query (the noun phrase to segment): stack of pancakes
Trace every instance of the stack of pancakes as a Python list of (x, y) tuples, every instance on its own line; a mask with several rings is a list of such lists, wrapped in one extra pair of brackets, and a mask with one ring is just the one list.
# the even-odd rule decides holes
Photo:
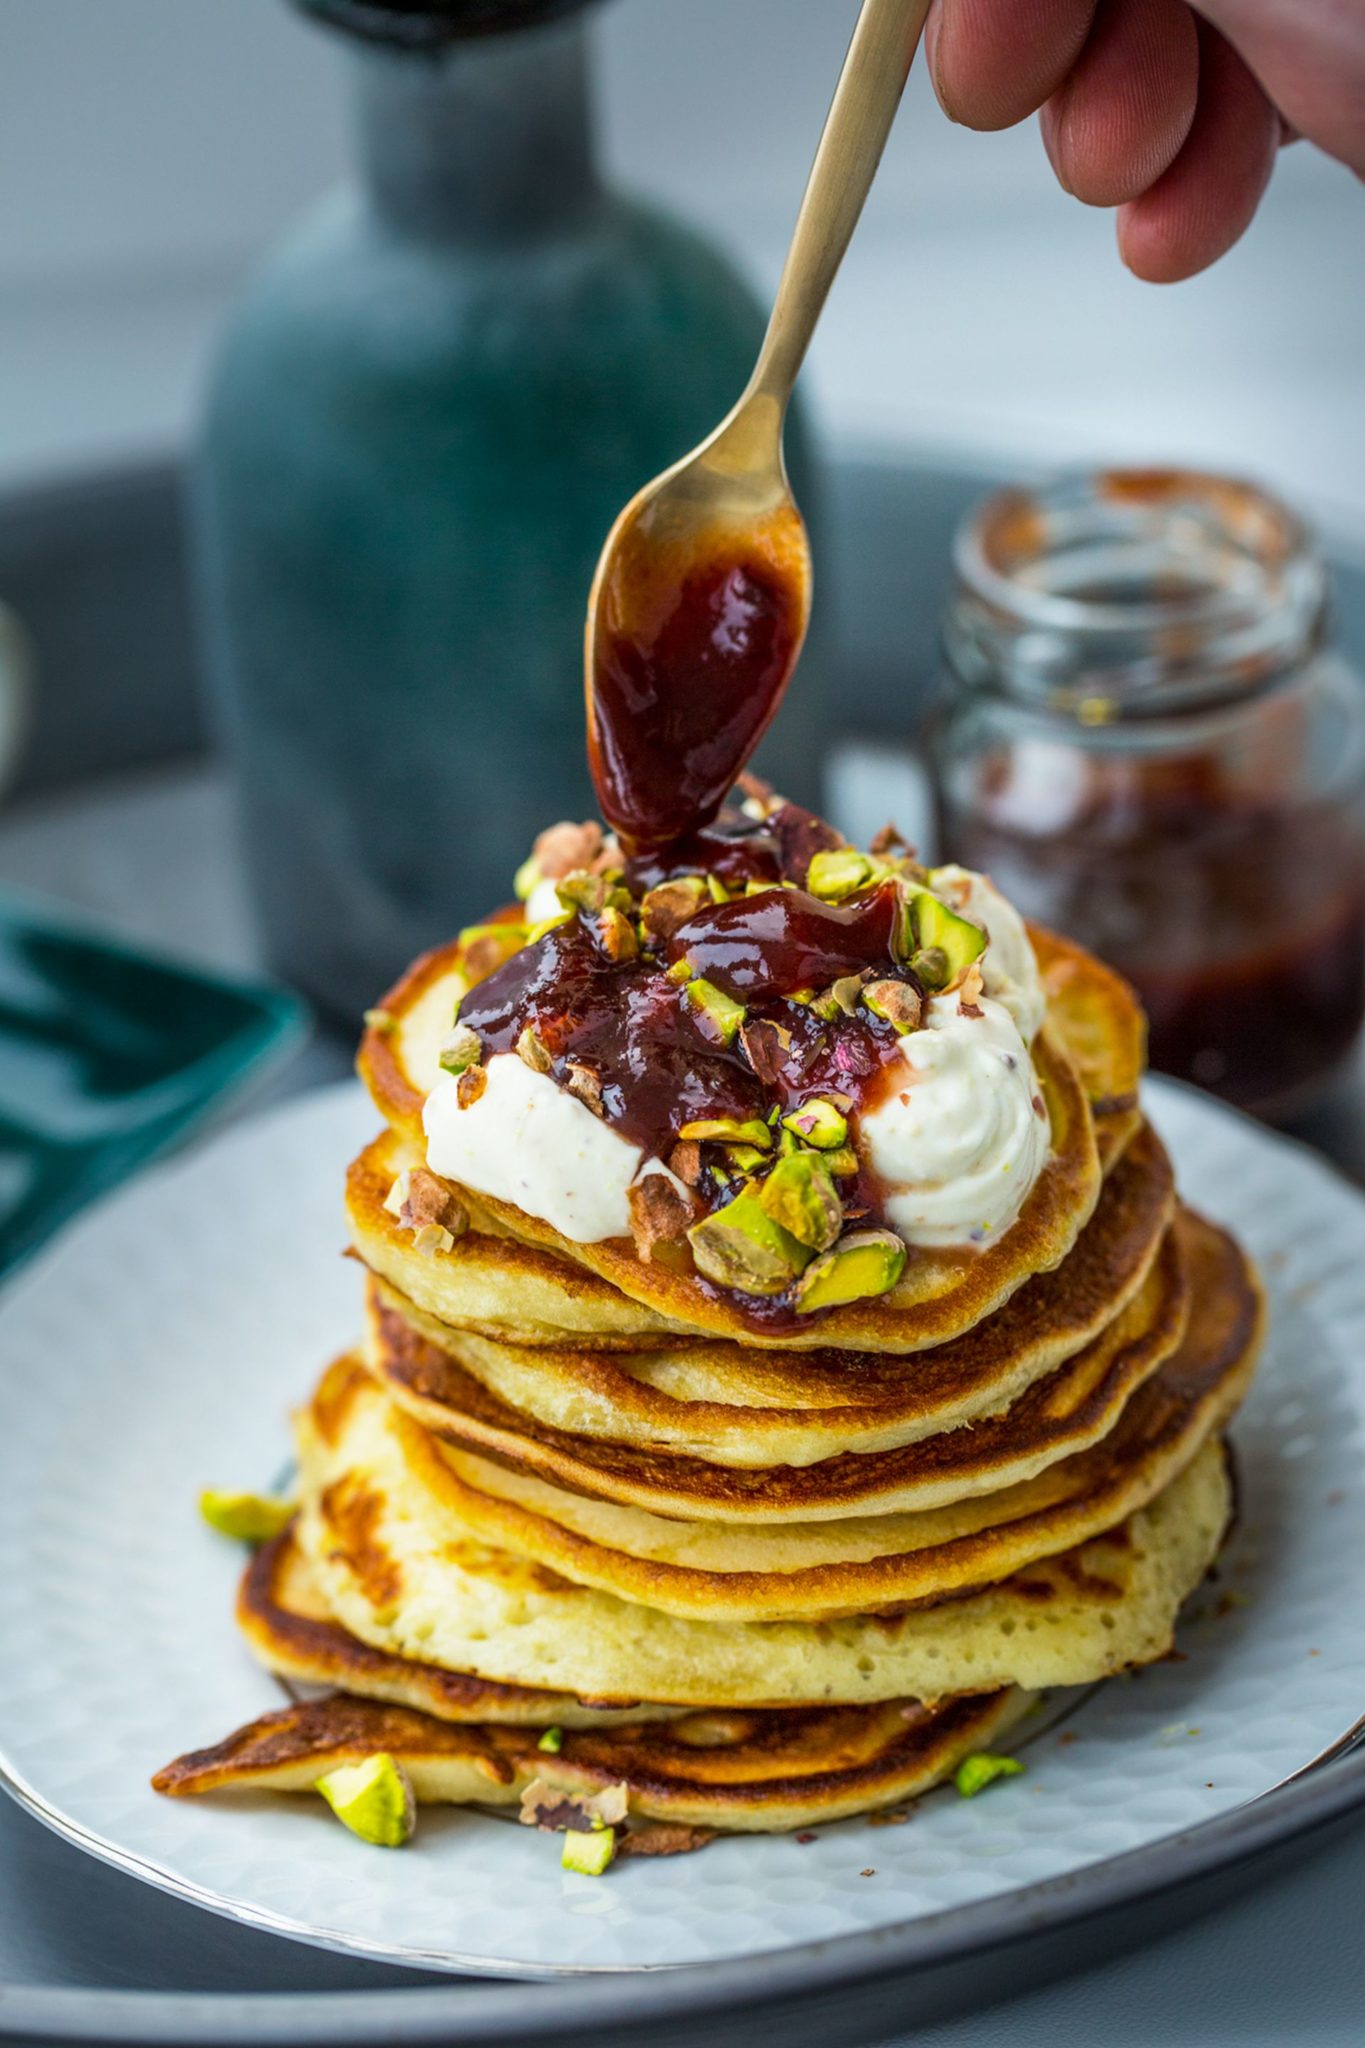
[(162, 1774), (163, 1790), (310, 1785), (332, 1765), (383, 1749), (407, 1767), (419, 1798), (497, 1802), (557, 1793), (616, 1798), (661, 1846), (688, 1846), (690, 1829), (783, 1829), (903, 1802), (1000, 1740), (1043, 1688), (1088, 1682), (1166, 1654), (1180, 1605), (1214, 1562), (1232, 1509), (1223, 1432), (1252, 1372), (1263, 1312), (1254, 1273), (1231, 1238), (1178, 1204), (1169, 1159), (1138, 1107), (1143, 1020), (1127, 987), (1076, 948), (1033, 932), (1049, 1010), (1033, 1052), (1051, 1123), (1052, 1153), (1015, 1226), (988, 1248), (912, 1253), (895, 1289), (772, 1336), (689, 1272), (639, 1258), (627, 1240), (579, 1246), (518, 1209), (434, 1182), (424, 1167), (421, 1113), (462, 986), (454, 947), (421, 961), (388, 997), (363, 1044), (360, 1067), (387, 1128), (349, 1170), (348, 1205), (355, 1252), (368, 1270), (365, 1344), (328, 1370), (299, 1424), (300, 1513), (247, 1570), (238, 1615), (252, 1647), (274, 1672), (338, 1689), (272, 1715)]

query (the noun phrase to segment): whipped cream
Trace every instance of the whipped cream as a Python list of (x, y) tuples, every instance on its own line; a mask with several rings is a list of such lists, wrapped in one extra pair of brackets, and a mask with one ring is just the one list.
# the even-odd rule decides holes
[(1026, 1044), (1031, 1043), (1044, 1018), (1046, 999), (1033, 949), (1020, 913), (986, 876), (952, 863), (931, 871), (930, 889), (954, 910), (985, 929), (989, 943), (980, 963), (985, 992), (1008, 1010)]
[(642, 1152), (547, 1075), (534, 1071), (514, 1052), (489, 1058), (485, 1090), (468, 1108), (459, 1106), (457, 1078), (443, 1074), (427, 1097), (423, 1113), (429, 1169), (474, 1191), (509, 1203), (546, 1222), (572, 1242), (589, 1243), (632, 1234), (627, 1190), (644, 1163)]
[(564, 907), (559, 898), (555, 878), (542, 877), (535, 885), (525, 902), (524, 911), (524, 920), (527, 925), (535, 925), (560, 916)]
[(885, 1185), (885, 1220), (908, 1244), (931, 1247), (992, 1243), (1014, 1222), (1048, 1155), (1051, 1131), (1027, 1048), (1014, 1018), (1003, 1002), (984, 996), (965, 1014), (955, 993), (930, 1002), (923, 1026), (901, 1039), (902, 1068), (888, 1069), (888, 1094), (861, 1117), (860, 1152)]

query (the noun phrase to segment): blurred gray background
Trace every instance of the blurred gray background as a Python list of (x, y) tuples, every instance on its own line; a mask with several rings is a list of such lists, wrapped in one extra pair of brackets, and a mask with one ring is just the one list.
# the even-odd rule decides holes
[[(1365, 361), (1365, 201), (1352, 175), (1300, 146), (1287, 151), (1263, 214), (1242, 246), (1205, 278), (1170, 289), (1137, 284), (1116, 261), (1111, 218), (1082, 208), (1055, 187), (1034, 127), (992, 137), (956, 130), (940, 114), (918, 72), (868, 213), (816, 343), (807, 382), (827, 430), (887, 449), (906, 442), (1025, 460), (1172, 456), (1253, 471), (1338, 523), (1365, 529)], [(347, 77), (340, 45), (271, 0), (5, 0), (0, 86), (0, 485), (182, 445), (216, 326), (259, 251), (344, 168)], [(608, 0), (596, 24), (598, 88), (606, 149), (616, 174), (711, 226), (763, 283), (772, 280), (855, 10), (853, 0)]]

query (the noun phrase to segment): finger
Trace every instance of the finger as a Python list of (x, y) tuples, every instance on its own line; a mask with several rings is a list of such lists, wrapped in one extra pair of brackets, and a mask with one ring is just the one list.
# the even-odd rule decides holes
[(1365, 8), (1356, 0), (1323, 0), (1311, 7), (1302, 0), (1191, 0), (1197, 9), (1237, 50), (1292, 127), (1365, 177)]
[(1011, 126), (1035, 112), (1062, 82), (1085, 44), (1096, 0), (1009, 0), (935, 0), (925, 30), (926, 57), (941, 105), (950, 118), (973, 128), (993, 130)]
[(1191, 131), (1198, 95), (1198, 31), (1185, 0), (1100, 0), (1089, 38), (1072, 71), (1042, 109), (1042, 136), (1061, 185), (1087, 204), (1112, 207), (1140, 195), (1172, 165)]
[(1150, 282), (1173, 282), (1191, 276), (1211, 264), (1239, 239), (1254, 215), (1273, 169), (1280, 136), (1279, 118), (1246, 65), (1219, 33), (1201, 24), (1199, 99), (1191, 134), (1171, 167), (1147, 192), (1120, 208), (1118, 223), (1120, 255), (1131, 270)]

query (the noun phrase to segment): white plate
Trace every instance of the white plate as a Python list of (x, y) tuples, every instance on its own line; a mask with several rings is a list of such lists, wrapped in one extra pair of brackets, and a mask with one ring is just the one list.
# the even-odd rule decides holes
[(1236, 1430), (1243, 1486), (1241, 1523), (1220, 1573), (1181, 1632), (1185, 1659), (1102, 1687), (1060, 1731), (1046, 1730), (1027, 1749), (1028, 1772), (969, 1803), (940, 1791), (900, 1827), (830, 1826), (805, 1845), (789, 1837), (719, 1840), (698, 1857), (624, 1865), (602, 1881), (561, 1874), (554, 1841), (480, 1813), (427, 1810), (411, 1850), (379, 1853), (346, 1836), (317, 1801), (168, 1802), (148, 1790), (148, 1774), (180, 1751), (214, 1741), (280, 1698), (237, 1641), (229, 1614), (240, 1555), (198, 1523), (194, 1499), (203, 1484), (268, 1486), (288, 1460), (287, 1409), (359, 1327), (359, 1275), (342, 1258), (341, 1178), (346, 1160), (372, 1132), (373, 1111), (353, 1084), (309, 1096), (145, 1178), (79, 1223), (0, 1298), (0, 1767), (22, 1800), (80, 1845), (173, 1892), (263, 1927), (386, 1959), (509, 1975), (645, 1969), (729, 1959), (916, 1919), (1140, 1847), (1256, 1797), (1333, 1746), (1365, 1711), (1365, 1493), (1365, 1198), (1311, 1157), (1191, 1092), (1154, 1082), (1147, 1103), (1173, 1150), (1187, 1197), (1236, 1229), (1261, 1261), (1274, 1298), (1271, 1341), (1255, 1392)]

